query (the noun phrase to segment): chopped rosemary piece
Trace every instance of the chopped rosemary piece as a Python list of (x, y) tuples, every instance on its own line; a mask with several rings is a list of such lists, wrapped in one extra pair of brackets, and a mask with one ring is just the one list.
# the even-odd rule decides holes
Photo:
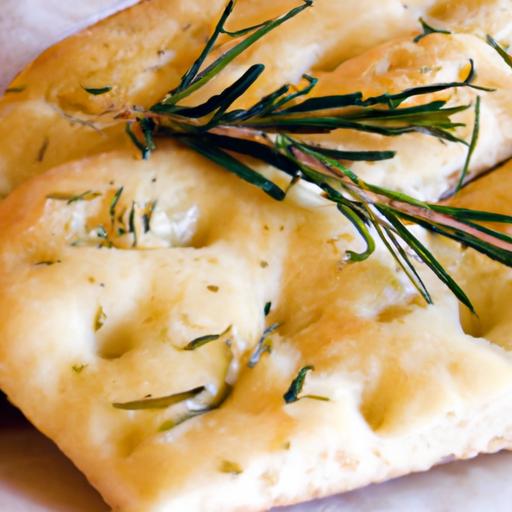
[(148, 398), (122, 403), (116, 402), (112, 404), (114, 408), (125, 410), (140, 410), (163, 409), (195, 397), (201, 393), (206, 389), (203, 385), (186, 391), (157, 398)]
[(150, 231), (151, 229), (151, 221), (154, 211), (156, 207), (157, 201), (155, 200), (156, 201), (151, 201), (147, 203), (144, 209), (144, 212), (142, 216), (144, 234)]
[(50, 266), (62, 262), (62, 261), (58, 259), (56, 260), (43, 260), (39, 261), (34, 264), (36, 266)]
[(89, 365), (85, 364), (76, 364), (72, 366), (73, 373), (74, 372), (79, 374)]
[(97, 331), (102, 328), (107, 318), (102, 306), (100, 305), (97, 310), (94, 321), (94, 330)]
[(267, 316), (268, 316), (271, 310), (272, 306), (272, 301), (271, 303), (270, 301), (266, 303), (264, 307), (264, 315)]
[(102, 225), (101, 225), (96, 228), (96, 234), (98, 238), (101, 238), (105, 240), (108, 240), (108, 234), (104, 226)]
[(133, 237), (132, 247), (136, 247), (138, 243), (138, 237), (136, 225), (135, 216), (136, 205), (135, 201), (132, 201), (131, 209), (130, 210), (128, 220), (128, 232), (132, 233)]
[(451, 34), (451, 32), (447, 30), (437, 29), (428, 24), (423, 18), (419, 18), (419, 21), (422, 27), (423, 31), (423, 33), (417, 36), (413, 39), (413, 42), (417, 43), (422, 39), (429, 35), (434, 33), (447, 34)]
[[(377, 161), (395, 157), (391, 151), (345, 151), (307, 143), (301, 136), (329, 132), (340, 129), (360, 131), (390, 137), (416, 132), (443, 141), (468, 145), (468, 154), (461, 176), (461, 186), (469, 169), (470, 159), (477, 142), (479, 100), (475, 108), (475, 126), (470, 143), (456, 135), (462, 124), (453, 120), (453, 116), (468, 109), (470, 105), (448, 106), (446, 100), (433, 100), (409, 106), (403, 102), (440, 92), (466, 88), (489, 92), (493, 90), (475, 84), (474, 61), (469, 59), (469, 72), (463, 81), (435, 83), (409, 88), (397, 93), (365, 97), (361, 91), (346, 94), (312, 97), (308, 96), (317, 83), (317, 78), (304, 74), (304, 84), (294, 89), (286, 83), (245, 110), (231, 107), (252, 86), (265, 69), (261, 63), (252, 65), (226, 89), (197, 105), (181, 105), (181, 101), (210, 81), (235, 58), (266, 34), (311, 6), (313, 2), (305, 0), (301, 5), (274, 19), (236, 32), (228, 32), (224, 26), (233, 8), (234, 1), (229, 1), (213, 33), (202, 52), (182, 78), (179, 85), (148, 110), (135, 108), (119, 113), (115, 119), (126, 120), (126, 131), (145, 159), (155, 147), (154, 137), (173, 138), (278, 200), (283, 200), (291, 186), (300, 181), (314, 185), (354, 227), (367, 246), (362, 252), (346, 251), (344, 262), (358, 262), (366, 259), (376, 250), (375, 237), (379, 237), (392, 256), (427, 303), (433, 302), (411, 258), (411, 254), (431, 269), (464, 305), (474, 312), (470, 300), (428, 249), (409, 231), (407, 224), (412, 223), (472, 248), (508, 266), (512, 266), (512, 237), (478, 224), (492, 219), (496, 222), (512, 223), (512, 217), (449, 207), (418, 200), (410, 196), (363, 181), (351, 171), (348, 161)], [(240, 38), (239, 42), (201, 70), (221, 33)], [(288, 176), (288, 185), (283, 188), (252, 167), (253, 161), (270, 165)], [(434, 32), (447, 33), (420, 20), (424, 31), (415, 41)], [(489, 41), (508, 63), (511, 58), (491, 37)]]
[(223, 460), (220, 465), (219, 470), (224, 473), (228, 473), (230, 474), (237, 475), (242, 474), (243, 470), (239, 464), (235, 462), (227, 460)]
[(105, 94), (111, 91), (113, 87), (109, 86), (104, 86), (106, 87), (94, 88), (83, 87), (84, 90), (88, 93), (96, 96)]
[(88, 190), (80, 194), (75, 195), (66, 193), (53, 193), (46, 196), (47, 199), (65, 201), (69, 205), (81, 201), (90, 201), (102, 195), (101, 193)]
[(15, 87), (12, 87), (8, 88), (5, 90), (5, 94), (14, 93), (19, 93), (23, 92), (26, 88), (26, 86), (19, 86)]
[(36, 160), (38, 162), (43, 162), (47, 150), (49, 145), (49, 138), (45, 137), (38, 151), (37, 157)]
[(300, 399), (306, 398), (320, 401), (330, 401), (330, 398), (329, 398), (325, 396), (312, 394), (307, 394), (309, 395), (304, 395), (299, 398)]
[(224, 336), (231, 330), (232, 326), (230, 324), (224, 331), (219, 334), (206, 335), (196, 338), (188, 343), (183, 349), (189, 351), (194, 350), (204, 345), (217, 340)]
[(124, 187), (121, 186), (121, 187), (116, 190), (114, 194), (110, 203), (109, 210), (109, 211), (111, 222), (112, 227), (113, 227), (115, 223), (116, 211), (122, 192), (123, 194)]
[(221, 391), (213, 402), (197, 410), (190, 410), (181, 416), (175, 419), (171, 419), (167, 420), (159, 427), (158, 431), (163, 432), (168, 431), (186, 421), (193, 418), (207, 413), (219, 408), (222, 405), (232, 392), (232, 386), (225, 383)]
[(467, 154), (466, 160), (458, 182), (456, 187), (456, 191), (460, 190), (462, 187), (467, 174), (469, 170), (470, 162), (478, 141), (479, 136), (480, 118), (480, 96), (477, 96), (475, 106), (475, 113), (473, 130), (471, 139)]
[[(151, 151), (149, 145), (149, 141), (147, 142), (148, 146), (140, 142), (137, 136), (132, 129), (131, 123), (127, 123), (125, 127), (125, 131), (132, 141), (141, 152), (142, 158), (145, 160), (149, 158)], [(146, 137), (147, 133), (143, 132)]]
[(303, 388), (306, 376), (308, 371), (313, 371), (315, 366), (309, 365), (300, 369), (298, 374), (292, 382), (289, 388), (283, 396), (283, 398), (286, 404), (294, 403), (300, 399), (298, 396), (301, 392)]
[(512, 68), (512, 57), (494, 38), (489, 35), (487, 35), (487, 40), (488, 44), (492, 46), (498, 53), (502, 58), (507, 65)]
[(90, 190), (78, 195), (71, 198), (67, 201), (67, 204), (71, 204), (75, 202), (82, 201), (90, 201), (102, 195), (98, 192), (94, 192)]
[(254, 368), (259, 361), (264, 353), (271, 353), (272, 349), (272, 343), (269, 337), (269, 335), (277, 329), (282, 324), (278, 323), (274, 323), (267, 327), (264, 331), (257, 344), (255, 349), (249, 359), (247, 366), (250, 368)]

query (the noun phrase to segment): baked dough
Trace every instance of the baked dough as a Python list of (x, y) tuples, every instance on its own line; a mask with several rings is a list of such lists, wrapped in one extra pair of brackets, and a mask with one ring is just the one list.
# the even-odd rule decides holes
[[(512, 368), (509, 354), (495, 343), (463, 333), (456, 299), (427, 273), (424, 278), (434, 294), (435, 306), (425, 307), (397, 271), (383, 248), (367, 262), (338, 268), (342, 249), (355, 246), (352, 231), (334, 209), (301, 187), (284, 205), (266, 198), (261, 192), (170, 143), (160, 148), (149, 162), (135, 161), (129, 153), (107, 154), (50, 171), (18, 188), (0, 206), (1, 305), (0, 385), (16, 405), (75, 462), (113, 507), (128, 511), (193, 510), (257, 510), (348, 489), (428, 467), (450, 456), (464, 458), (510, 445)], [(113, 408), (112, 403), (166, 395), (206, 385), (221, 389), (229, 359), (223, 339), (191, 351), (179, 350), (196, 337), (221, 332), (230, 325), (239, 372), (231, 395), (219, 409), (186, 421), (165, 433), (159, 427), (180, 412), (180, 405), (162, 410), (126, 411)], [(118, 208), (158, 200), (155, 229), (139, 239), (137, 249), (117, 238), (114, 248), (98, 248), (97, 225), (108, 225), (110, 200), (120, 185), (125, 188)], [(329, 402), (304, 399), (288, 405), (281, 398), (300, 367), (314, 364), (303, 392), (329, 397)], [(282, 323), (273, 336), (273, 350), (252, 369), (246, 366), (247, 358), (268, 322)], [(453, 272), (457, 271), (459, 248), (433, 240), (432, 244)], [(47, 196), (75, 194), (88, 190), (102, 195), (70, 204)], [(227, 460), (243, 472), (237, 475), (222, 471)], [(266, 322), (262, 309), (271, 300), (273, 310)], [(100, 329), (96, 323), (100, 306), (106, 316)], [(499, 269), (509, 281), (512, 272)]]
[[(68, 161), (115, 148), (126, 147), (127, 139), (120, 128), (96, 130), (95, 125), (104, 128), (97, 114), (133, 103), (148, 106), (159, 100), (173, 86), (199, 51), (224, 5), (224, 0), (149, 0), (122, 12), (50, 48), (16, 78), (11, 87), (25, 89), (20, 93), (11, 93), (0, 99), (0, 194), (5, 194), (25, 179)], [(331, 70), (344, 60), (393, 37), (418, 32), (417, 19), (436, 3), (432, 0), (411, 0), (405, 3), (397, 0), (315, 0), (315, 8), (306, 11), (257, 44), (200, 94), (206, 95), (216, 92), (239, 75), (252, 62), (264, 62), (268, 69), (245, 98), (248, 103), (287, 81), (297, 81), (303, 72), (311, 68), (316, 72)], [(298, 2), (290, 0), (279, 2), (268, 0), (239, 0), (231, 23), (237, 28), (282, 12)], [(95, 97), (86, 93), (82, 87), (101, 87), (106, 85), (114, 87), (110, 94)], [(473, 15), (480, 16), (480, 10), (491, 11), (487, 6), (495, 0), (486, 0), (473, 7)], [(457, 27), (466, 13), (460, 10), (460, 19), (453, 15), (448, 23)], [(352, 86), (349, 80), (341, 79), (338, 85), (342, 88)], [(500, 20), (510, 19), (501, 15)]]
[(484, 38), (488, 34), (492, 35), (505, 46), (509, 46), (512, 42), (512, 25), (510, 21), (512, 13), (512, 6), (508, 0), (436, 0), (427, 12), (425, 17), (436, 27), (446, 28), (460, 32), (472, 33)]
[[(146, 2), (50, 50), (14, 83), (42, 84), (3, 100), (1, 130), (8, 119), (20, 145), (2, 152), (4, 192), (26, 179), (0, 205), (0, 387), (40, 430), (54, 440), (115, 509), (127, 512), (259, 510), (350, 489), (428, 467), (453, 457), (466, 458), (512, 446), (512, 375), (508, 309), (512, 271), (449, 242), (416, 230), (471, 296), (481, 317), (478, 324), (461, 309), (455, 298), (421, 264), (419, 270), (435, 301), (433, 307), (423, 304), (382, 246), (364, 264), (340, 265), (345, 249), (358, 250), (361, 242), (333, 206), (299, 183), (282, 204), (180, 146), (164, 141), (149, 161), (139, 161), (115, 128), (99, 133), (65, 120), (55, 112), (56, 104), (78, 115), (98, 113), (112, 102), (150, 102), (159, 97), (181, 68), (170, 65), (136, 80), (144, 61), (137, 43), (147, 29), (137, 15), (146, 11), (155, 37), (144, 47), (150, 53), (161, 44), (196, 47), (223, 3), (172, 2), (174, 18), (161, 25), (170, 2)], [(483, 94), (482, 138), (475, 154), (474, 174), (510, 155), (500, 146), (509, 142), (511, 75), (501, 60), (474, 35), (431, 35), (412, 47), (409, 39), (395, 39), (324, 73), (319, 91), (339, 86), (372, 94), (436, 79), (464, 78), (468, 59), (475, 58), (479, 83), (499, 88), (495, 94)], [(376, 165), (356, 168), (367, 178), (389, 184), (396, 177), (408, 189), (433, 199), (448, 188), (465, 155), (455, 144), (435, 153), (432, 140), (415, 136), (407, 144), (395, 139), (400, 150), (386, 177), (378, 177)], [(456, 200), (467, 206), (509, 213), (509, 165), (467, 188)], [(160, 409), (130, 411), (113, 405), (140, 399), (160, 397), (204, 387), (196, 399)], [(303, 399), (287, 404), (282, 397), (300, 369), (309, 365), (315, 368), (307, 374), (303, 394), (324, 397), (329, 400)], [(168, 428), (200, 400), (216, 400), (229, 382), (234, 389), (220, 407)], [(247, 363), (265, 329), (274, 324), (271, 353), (264, 353), (252, 369)], [(80, 91), (80, 85), (101, 86), (116, 73), (120, 94), (91, 97)], [(34, 163), (26, 154), (30, 137), (50, 137), (43, 161)], [(285, 79), (271, 65), (288, 52), (273, 41), (275, 56), (262, 44), (254, 53), (268, 51), (270, 78)], [(84, 45), (91, 60), (79, 64), (57, 77), (57, 62), (73, 64)], [(172, 20), (195, 22), (194, 37), (170, 30)], [(193, 339), (222, 332), (226, 334), (194, 350), (183, 350)], [(439, 173), (427, 173), (422, 163), (430, 158), (448, 160)], [(432, 55), (442, 61), (445, 70), (418, 74), (418, 66), (432, 66)], [(375, 148), (375, 137), (349, 140), (360, 147)], [(462, 91), (449, 101), (474, 100), (471, 91)], [(289, 36), (305, 37), (303, 27), (291, 25)], [(118, 224), (131, 224), (137, 235), (117, 231)], [(250, 20), (257, 4), (248, 2), (245, 14)], [(119, 45), (132, 32), (131, 51)], [(325, 44), (325, 65), (336, 45)], [(338, 134), (324, 140), (341, 145)], [(330, 9), (333, 3), (318, 2), (320, 8)], [(181, 67), (189, 64), (183, 50)], [(493, 285), (481, 290), (484, 279)], [(414, 159), (407, 145), (414, 144)]]
[[(444, 99), (449, 106), (474, 104), (477, 95), (481, 96), (480, 136), (471, 163), (469, 177), (479, 174), (512, 156), (512, 71), (489, 45), (476, 36), (463, 34), (433, 34), (415, 43), (408, 37), (390, 41), (343, 63), (334, 72), (321, 75), (318, 88), (312, 92), (317, 95), (343, 94), (359, 90), (367, 97), (388, 93), (397, 93), (408, 88), (429, 84), (461, 81), (468, 75), (469, 59), (473, 59), (477, 75), (475, 84), (496, 90), (487, 92), (466, 88), (454, 89), (426, 97), (412, 98), (403, 106)], [(376, 163), (360, 162), (350, 165), (364, 180), (396, 190), (402, 191), (421, 199), (435, 201), (457, 183), (468, 150), (464, 145), (454, 143), (442, 144), (439, 140), (419, 134), (408, 134), (397, 137), (385, 137), (358, 132), (339, 130), (328, 136), (317, 136), (316, 140), (346, 149), (369, 148), (397, 151), (399, 157)], [(467, 125), (458, 131), (459, 137), (469, 141), (475, 112), (471, 108), (453, 117), (457, 121)]]

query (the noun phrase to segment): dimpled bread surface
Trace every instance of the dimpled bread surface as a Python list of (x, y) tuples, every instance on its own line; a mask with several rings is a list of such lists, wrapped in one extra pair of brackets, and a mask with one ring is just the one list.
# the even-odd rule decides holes
[[(5, 198), (0, 203), (0, 387), (36, 426), (59, 445), (114, 509), (129, 512), (192, 511), (255, 511), (343, 491), (433, 466), (450, 458), (466, 458), (512, 446), (511, 270), (467, 249), (412, 227), (468, 293), (480, 316), (471, 315), (422, 264), (417, 267), (435, 303), (427, 307), (380, 243), (370, 260), (352, 265), (342, 263), (345, 250), (360, 250), (362, 242), (335, 206), (299, 182), (282, 203), (277, 201), (172, 141), (160, 141), (150, 160), (140, 160), (118, 125), (104, 126), (100, 112), (134, 103), (147, 106), (161, 98), (193, 61), (225, 3), (152, 0), (133, 7), (48, 50), (13, 83), (26, 89), (0, 99), (1, 137), (0, 178)], [(478, 74), (475, 82), (496, 92), (460, 89), (442, 93), (449, 104), (474, 103), (477, 93), (482, 101), (481, 133), (469, 173), (477, 175), (511, 156), (512, 72), (480, 36), (490, 26), (506, 38), (507, 28), (488, 6), (507, 3), (464, 1), (467, 9), (449, 10), (447, 1), (379, 2), (322, 1), (262, 41), (193, 99), (201, 100), (226, 86), (252, 62), (266, 62), (267, 72), (242, 101), (249, 104), (285, 81), (295, 81), (312, 68), (320, 78), (316, 95), (360, 91), (367, 96), (435, 82), (465, 79), (472, 58)], [(417, 134), (390, 139), (342, 131), (310, 139), (346, 149), (395, 149), (398, 155), (388, 162), (358, 163), (353, 168), (367, 180), (434, 201), (453, 187), (465, 159), (466, 148)], [(457, 193), (452, 204), (512, 214), (508, 192), (512, 167), (506, 164)], [(197, 400), (224, 395), (228, 385), (233, 389), (219, 408), (178, 423), (191, 401), (151, 410), (123, 410), (112, 405), (204, 387)], [(281, 12), (271, 2), (239, 1), (233, 26), (246, 26)], [(413, 44), (417, 14), (432, 17), (463, 33), (433, 34)], [(324, 397), (286, 404), (282, 397), (301, 367), (311, 365), (302, 394)], [(265, 328), (274, 324), (271, 353), (264, 353), (253, 368), (246, 364)], [(472, 108), (460, 114), (460, 136), (469, 139), (474, 115)], [(183, 350), (192, 339), (228, 332), (195, 350)], [(92, 97), (82, 88), (112, 85), (109, 94)], [(482, 17), (477, 30), (463, 21), (467, 11)], [(113, 230), (119, 223), (132, 223), (137, 236)], [(277, 171), (260, 168), (279, 183)], [(370, 8), (378, 9), (383, 17), (367, 16)], [(151, 207), (151, 223), (143, 220)], [(283, 10), (297, 3), (283, 1)]]

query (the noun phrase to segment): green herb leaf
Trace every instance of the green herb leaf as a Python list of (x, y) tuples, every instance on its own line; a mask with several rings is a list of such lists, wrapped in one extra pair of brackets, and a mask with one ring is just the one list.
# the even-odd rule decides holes
[(475, 106), (475, 113), (473, 130), (471, 139), (463, 169), (460, 176), (458, 183), (456, 187), (456, 192), (462, 188), (465, 179), (469, 170), (471, 159), (477, 144), (479, 136), (480, 110), (480, 96), (477, 96)]
[(35, 263), (34, 265), (39, 266), (50, 266), (59, 263), (61, 263), (61, 260), (57, 259), (58, 260), (42, 260)]
[(285, 196), (285, 192), (279, 187), (271, 181), (242, 162), (236, 159), (229, 154), (217, 148), (209, 146), (200, 140), (188, 137), (180, 139), (184, 144), (248, 182), (257, 186), (273, 198), (277, 200), (282, 200)]
[(88, 93), (96, 96), (105, 94), (111, 91), (113, 87), (109, 86), (104, 86), (106, 87), (95, 88), (85, 87), (81, 87)]
[(128, 218), (128, 232), (132, 234), (133, 238), (132, 247), (136, 247), (138, 243), (138, 237), (135, 217), (136, 213), (136, 205), (135, 201), (132, 201), (132, 203)]
[(144, 233), (148, 233), (151, 229), (151, 222), (157, 203), (156, 199), (146, 204), (143, 215), (142, 214), (143, 228)]
[[(272, 343), (270, 339), (269, 340), (269, 335), (283, 324), (278, 323), (274, 323), (267, 327), (264, 331), (257, 344), (255, 349), (249, 359), (247, 366), (250, 368), (254, 368), (261, 358), (264, 353), (271, 353), (272, 349)], [(270, 312), (270, 305), (268, 310)], [(269, 313), (265, 313), (265, 317), (266, 315)]]
[(141, 142), (133, 131), (132, 128), (131, 123), (127, 123), (125, 126), (125, 130), (131, 140), (141, 153), (142, 159), (147, 160), (151, 153), (151, 148), (147, 145), (146, 141)]
[(89, 201), (93, 200), (102, 195), (100, 192), (96, 192), (89, 190), (84, 192), (76, 195), (65, 193), (52, 193), (47, 195), (46, 198), (52, 200), (66, 201), (68, 205), (81, 201)]
[(203, 408), (196, 410), (191, 410), (177, 418), (166, 420), (159, 428), (159, 432), (164, 432), (170, 430), (175, 427), (188, 420), (207, 413), (220, 407), (230, 395), (233, 387), (228, 384), (224, 384), (223, 388), (214, 401)]
[(492, 46), (498, 53), (502, 58), (507, 65), (512, 68), (512, 57), (494, 38), (489, 35), (487, 35), (487, 40), (488, 44)]
[(96, 228), (96, 235), (99, 239), (100, 238), (107, 240), (108, 238), (108, 234), (104, 226), (102, 225), (101, 225)]
[(73, 373), (74, 372), (79, 374), (89, 365), (85, 364), (76, 364), (72, 366)]
[(440, 264), (430, 251), (399, 221), (395, 215), (391, 214), (387, 207), (379, 206), (378, 209), (390, 222), (399, 234), (422, 260), (426, 263), (442, 282), (446, 284), (456, 297), (474, 313), (476, 313), (469, 299), (463, 291)]
[(196, 338), (188, 343), (183, 349), (188, 351), (197, 349), (210, 342), (215, 341), (224, 336), (231, 330), (232, 326), (230, 324), (224, 331), (219, 334), (206, 335)]
[(141, 410), (164, 409), (181, 402), (194, 398), (206, 389), (203, 385), (186, 391), (157, 398), (148, 398), (127, 402), (120, 403), (119, 401), (112, 404), (114, 408), (125, 410)]
[(375, 250), (375, 243), (372, 236), (364, 222), (356, 211), (355, 211), (349, 206), (340, 202), (337, 206), (339, 211), (350, 221), (357, 230), (367, 245), (365, 251), (359, 253), (349, 250), (346, 251), (345, 256), (345, 260), (349, 262), (358, 262), (366, 260)]
[(19, 93), (23, 92), (26, 88), (26, 86), (17, 86), (15, 87), (10, 87), (5, 90), (5, 94), (14, 93)]
[(347, 151), (335, 149), (317, 145), (318, 146), (312, 146), (304, 143), (304, 147), (317, 151), (323, 154), (339, 160), (358, 161), (380, 161), (395, 158), (396, 152), (392, 151)]
[(189, 70), (184, 76), (179, 86), (161, 102), (172, 105), (176, 104), (181, 100), (208, 83), (213, 78), (238, 56), (268, 33), (295, 16), (312, 5), (312, 0), (304, 0), (302, 5), (291, 10), (282, 16), (267, 22), (253, 32), (240, 42), (231, 48), (217, 59), (201, 72), (199, 70), (204, 61), (211, 51), (219, 35), (224, 28), (225, 23), (231, 13), (234, 4), (233, 0), (230, 0), (215, 29), (213, 34), (207, 43), (201, 54)]
[(112, 227), (114, 226), (115, 222), (116, 212), (117, 206), (119, 202), (124, 189), (124, 187), (120, 186), (115, 192), (111, 200), (109, 207), (109, 213)]
[(94, 321), (94, 330), (97, 331), (103, 326), (107, 318), (102, 306), (100, 305), (97, 310)]
[(298, 374), (292, 382), (289, 388), (283, 396), (283, 398), (286, 404), (294, 403), (300, 399), (298, 395), (300, 394), (303, 388), (306, 376), (308, 371), (313, 371), (315, 366), (309, 365), (300, 369)]
[(308, 394), (309, 395), (304, 395), (299, 398), (302, 399), (311, 399), (321, 401), (330, 401), (330, 398), (325, 396), (320, 395)]
[(271, 303), (270, 301), (266, 303), (264, 307), (264, 315), (267, 316), (268, 316), (271, 310), (272, 305), (272, 301)]
[[(260, 64), (252, 66), (237, 80), (220, 94), (212, 97), (204, 103), (195, 107), (184, 107), (178, 108), (174, 107), (171, 111), (175, 114), (193, 118), (199, 118), (207, 115), (217, 110), (219, 115), (225, 112), (234, 101), (243, 94), (254, 83), (264, 70), (264, 66)], [(153, 112), (164, 113), (168, 111), (169, 107), (164, 103), (162, 104), (157, 104), (151, 108)]]
[(422, 18), (420, 18), (419, 21), (422, 27), (423, 31), (423, 33), (417, 36), (413, 39), (413, 42), (417, 43), (422, 39), (427, 36), (434, 33), (447, 34), (451, 34), (451, 32), (447, 30), (437, 29), (431, 26)]

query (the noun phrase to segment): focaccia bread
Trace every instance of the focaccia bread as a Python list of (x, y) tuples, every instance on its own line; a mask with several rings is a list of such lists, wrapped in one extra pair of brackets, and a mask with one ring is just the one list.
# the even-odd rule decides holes
[[(95, 129), (96, 124), (101, 127), (101, 119), (87, 117), (134, 103), (147, 107), (157, 101), (174, 86), (201, 49), (226, 2), (222, 0), (149, 0), (124, 11), (50, 48), (16, 78), (9, 88), (22, 91), (7, 94), (0, 101), (0, 193), (6, 193), (23, 180), (61, 163), (126, 144), (126, 139), (121, 128), (99, 131)], [(317, 67), (334, 67), (341, 61), (393, 36), (416, 32), (422, 5), (430, 4), (430, 0), (416, 0), (414, 8), (407, 9), (400, 0), (386, 0), (378, 2), (379, 19), (373, 15), (375, 0), (317, 0), (314, 9), (284, 25), (278, 33), (271, 34), (246, 53), (219, 78), (226, 84), (252, 62), (265, 62), (267, 69), (252, 97), (260, 97), (287, 81), (297, 81), (304, 72)], [(245, 27), (278, 14), (295, 5), (297, 1), (276, 2), (269, 0), (239, 0), (229, 28)], [(95, 97), (85, 92), (84, 87), (101, 87), (107, 85), (114, 87), (110, 94)], [(216, 81), (215, 88), (221, 88), (223, 84)], [(213, 91), (209, 87), (202, 95)]]
[[(436, 94), (416, 100), (416, 104), (439, 99), (446, 100), (450, 106), (473, 103), (478, 95), (482, 99), (479, 142), (471, 162), (468, 178), (484, 171), (512, 156), (512, 73), (495, 51), (479, 37), (463, 34), (434, 34), (415, 43), (408, 37), (394, 40), (374, 48), (357, 57), (347, 60), (331, 73), (322, 75), (313, 95), (344, 94), (361, 90), (366, 97), (387, 93), (397, 93), (410, 87), (463, 80), (467, 76), (470, 65), (469, 60), (473, 60), (477, 74), (476, 83), (494, 90), (490, 92), (462, 88)], [(371, 148), (381, 150), (395, 150), (400, 157), (377, 163), (359, 162), (352, 165), (353, 170), (365, 180), (413, 195), (424, 200), (436, 200), (453, 187), (466, 158), (467, 148), (460, 144), (440, 144), (437, 139), (416, 133), (395, 137), (390, 137), (340, 130), (328, 135), (316, 135), (314, 140), (329, 143), (343, 149)], [(456, 121), (466, 124), (459, 131), (459, 135), (466, 140), (470, 137), (474, 114), (471, 109), (456, 115)]]
[[(512, 447), (512, 371), (509, 306), (511, 295), (512, 270), (418, 227), (411, 228), (468, 293), (480, 316), (471, 315), (425, 265), (416, 266), (435, 303), (427, 306), (381, 243), (366, 261), (350, 264), (343, 260), (347, 250), (359, 251), (363, 242), (332, 202), (299, 181), (281, 203), (176, 142), (159, 140), (150, 160), (138, 159), (120, 124), (100, 113), (136, 104), (148, 107), (174, 86), (201, 48), (225, 2), (151, 1), (123, 12), (49, 50), (18, 77), (0, 105), (0, 188), (9, 195), (0, 203), (0, 387), (36, 426), (57, 443), (115, 510), (128, 512), (199, 511), (255, 511), (347, 490), (433, 466), (444, 461)], [(317, 0), (317, 6), (258, 43), (189, 101), (196, 103), (221, 90), (254, 62), (266, 62), (267, 71), (237, 106), (246, 107), (286, 81), (296, 82), (311, 69), (321, 78), (313, 96), (359, 91), (366, 97), (439, 82), (465, 81), (474, 62), (475, 84), (495, 91), (460, 87), (405, 102), (409, 106), (432, 100), (446, 100), (448, 106), (481, 102), (480, 133), (467, 176), (473, 177), (512, 155), (512, 70), (480, 36), (501, 20), (486, 14), (495, 2), (462, 2), (483, 21), (469, 29), (442, 1), (385, 2)], [(348, 131), (306, 137), (339, 149), (397, 150), (395, 158), (378, 162), (357, 162), (350, 167), (363, 179), (433, 201), (454, 187), (466, 159), (467, 147), (418, 133), (389, 138)], [(510, 163), (457, 193), (451, 203), (510, 215)], [(276, 3), (242, 0), (233, 27), (251, 25), (282, 10)], [(442, 21), (469, 34), (432, 34), (413, 43), (418, 14)], [(468, 141), (475, 113), (473, 108), (457, 113), (457, 135)], [(286, 185), (276, 170), (258, 167), (278, 184)], [(91, 95), (83, 88), (112, 86), (107, 94)], [(220, 54), (230, 45), (229, 40), (215, 51)]]
[[(265, 198), (259, 191), (174, 145), (167, 145), (148, 162), (135, 161), (129, 153), (108, 154), (57, 169), (22, 185), (0, 205), (1, 331), (0, 384), (13, 402), (76, 463), (114, 508), (129, 511), (192, 510), (257, 510), (349, 489), (412, 471), (423, 470), (449, 457), (464, 458), (511, 445), (512, 365), (509, 354), (495, 343), (463, 332), (456, 299), (427, 272), (423, 276), (434, 295), (435, 306), (425, 306), (382, 248), (367, 262), (338, 269), (342, 250), (355, 245), (353, 231), (328, 204), (301, 187), (284, 205)], [(184, 415), (184, 403), (157, 410), (126, 411), (112, 405), (150, 397), (160, 397), (206, 386), (196, 401), (211, 402), (224, 389), (226, 378), (234, 390), (219, 408), (170, 427)], [(103, 247), (100, 226), (109, 226), (111, 201), (119, 187), (124, 187), (115, 214), (127, 217), (134, 200), (138, 206), (136, 223), (148, 203), (158, 201), (147, 234), (139, 224), (137, 247), (132, 246), (132, 234), (113, 238), (114, 248)], [(282, 397), (300, 368), (308, 365), (316, 367), (307, 377), (304, 391), (330, 400), (303, 399), (286, 405)], [(279, 322), (272, 334), (272, 353), (264, 353), (252, 369), (247, 362), (265, 328)], [(441, 243), (436, 249), (452, 271), (465, 276), (455, 245)], [(225, 331), (231, 325), (230, 334), (191, 351), (183, 350), (192, 339)], [(474, 297), (478, 304), (478, 288), (490, 265), (478, 272), (472, 267), (462, 285), (477, 284)], [(88, 190), (87, 200), (65, 200)], [(511, 281), (511, 270), (503, 269), (499, 279)], [(273, 303), (268, 318), (263, 313), (267, 302)]]
[[(134, 103), (148, 108), (174, 86), (200, 50), (225, 4), (224, 0), (187, 1), (183, 0), (149, 0), (124, 11), (50, 48), (16, 78), (9, 88), (12, 92), (0, 98), (0, 193), (5, 194), (25, 179), (68, 161), (115, 148), (126, 147), (127, 142), (121, 127), (104, 127), (98, 114)], [(213, 85), (200, 93), (204, 97), (222, 88), (250, 64), (264, 62), (268, 70), (245, 98), (248, 103), (288, 81), (296, 82), (305, 71), (325, 72), (335, 69), (341, 62), (394, 37), (416, 33), (419, 29), (418, 16), (431, 16), (455, 32), (467, 22), (467, 9), (471, 9), (471, 18), (482, 20), (473, 31), (480, 35), (483, 31), (502, 37), (510, 28), (509, 18), (503, 12), (508, 0), (504, 0), (502, 9), (493, 9), (498, 0), (463, 0), (457, 10), (444, 8), (447, 0), (379, 0), (316, 0), (315, 8), (292, 20), (242, 55)], [(247, 26), (282, 12), (297, 2), (274, 2), (267, 0), (239, 0), (232, 21), (234, 28)], [(358, 75), (359, 69), (348, 78), (334, 74), (333, 86), (346, 90), (359, 85), (365, 93), (369, 85)], [(420, 82), (435, 78), (435, 71), (422, 77), (404, 60), (400, 66), (401, 72)], [(471, 41), (459, 45), (459, 66), (475, 52), (467, 47), (479, 44)], [(83, 87), (113, 87), (109, 94), (98, 96), (89, 95)], [(366, 58), (381, 61), (390, 49), (383, 49)], [(432, 53), (425, 52), (419, 58), (430, 62), (438, 53), (434, 48)], [(486, 60), (495, 58), (476, 48), (476, 53)], [(491, 71), (486, 81), (501, 80)], [(397, 68), (394, 79), (385, 85), (392, 85), (399, 73)], [(377, 69), (387, 73), (382, 62)], [(425, 70), (428, 64), (424, 63), (419, 66)], [(442, 60), (445, 49), (439, 52)]]

